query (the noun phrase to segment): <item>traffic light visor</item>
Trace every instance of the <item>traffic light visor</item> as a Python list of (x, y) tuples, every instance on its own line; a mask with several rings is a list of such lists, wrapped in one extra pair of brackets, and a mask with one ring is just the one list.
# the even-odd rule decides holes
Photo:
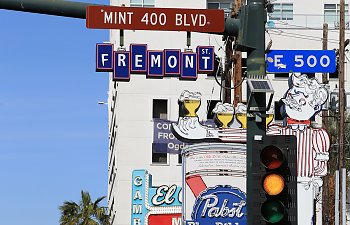
[(268, 200), (262, 204), (261, 209), (262, 216), (265, 221), (269, 223), (277, 223), (281, 221), (284, 218), (285, 214), (285, 208), (283, 204), (279, 201), (275, 200)]
[(281, 193), (283, 191), (284, 187), (284, 180), (282, 176), (278, 174), (272, 173), (264, 177), (263, 182), (263, 188), (265, 192), (269, 195), (277, 195)]
[(266, 147), (261, 151), (260, 158), (261, 162), (266, 168), (271, 169), (276, 169), (280, 167), (283, 164), (284, 158), (282, 151), (277, 146), (271, 145)]

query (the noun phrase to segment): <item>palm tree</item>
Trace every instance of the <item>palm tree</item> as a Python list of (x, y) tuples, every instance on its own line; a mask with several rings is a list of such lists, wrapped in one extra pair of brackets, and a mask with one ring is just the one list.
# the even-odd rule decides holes
[(60, 225), (110, 225), (110, 219), (107, 208), (99, 206), (99, 204), (105, 197), (101, 197), (92, 202), (90, 196), (89, 192), (81, 191), (81, 200), (78, 204), (72, 201), (65, 201), (59, 208), (60, 212), (61, 210)]

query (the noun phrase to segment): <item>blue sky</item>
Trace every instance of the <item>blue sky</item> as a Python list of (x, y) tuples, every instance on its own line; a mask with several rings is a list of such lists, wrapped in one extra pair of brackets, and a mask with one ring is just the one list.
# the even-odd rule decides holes
[[(108, 30), (93, 30), (85, 28), (85, 20), (12, 11), (0, 10), (0, 199), (1, 225), (44, 225), (59, 224), (59, 213), (58, 206), (66, 200), (79, 201), (81, 190), (89, 191), (94, 199), (107, 194), (108, 122), (106, 105), (98, 105), (97, 101), (107, 101), (108, 73), (95, 73), (95, 43), (108, 41)], [(89, 1), (102, 4), (110, 4), (107, 0)]]

